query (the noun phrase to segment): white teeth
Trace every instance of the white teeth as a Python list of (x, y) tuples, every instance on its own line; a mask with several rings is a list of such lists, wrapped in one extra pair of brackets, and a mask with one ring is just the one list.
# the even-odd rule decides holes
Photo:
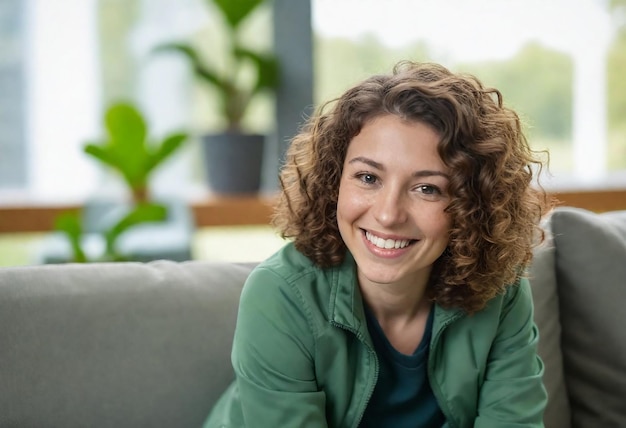
[(391, 249), (393, 248), (398, 249), (403, 248), (409, 245), (410, 240), (402, 240), (384, 239), (376, 236), (369, 232), (366, 232), (366, 239), (376, 246), (380, 248), (387, 249)]

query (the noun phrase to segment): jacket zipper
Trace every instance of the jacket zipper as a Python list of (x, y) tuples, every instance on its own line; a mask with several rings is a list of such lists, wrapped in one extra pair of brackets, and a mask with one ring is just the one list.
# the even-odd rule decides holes
[[(433, 368), (433, 357), (435, 346), (432, 346), (429, 352), (427, 372), (430, 385), (434, 395), (443, 413), (450, 428), (455, 428), (458, 426), (451, 416), (448, 404), (444, 397), (439, 384), (434, 381)], [(443, 323), (440, 329), (439, 329), (431, 342), (431, 346), (437, 344), (444, 330), (452, 323), (461, 317), (461, 314), (457, 314), (450, 318)]]
[(347, 331), (355, 335), (360, 342), (367, 347), (368, 351), (374, 359), (375, 369), (374, 381), (372, 382), (370, 387), (366, 394), (364, 405), (362, 410), (356, 419), (353, 428), (357, 428), (364, 415), (365, 411), (370, 400), (373, 394), (377, 381), (379, 374), (379, 365), (377, 356), (375, 351), (364, 339), (363, 335), (355, 330), (347, 326), (338, 323), (334, 321), (331, 321), (331, 324), (337, 327)]

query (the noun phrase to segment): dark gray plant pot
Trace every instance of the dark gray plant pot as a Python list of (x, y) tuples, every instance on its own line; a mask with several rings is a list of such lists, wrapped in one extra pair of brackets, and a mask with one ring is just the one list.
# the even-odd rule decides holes
[(259, 192), (261, 181), (265, 136), (256, 134), (244, 134), (232, 132), (202, 136), (203, 153), (206, 170), (208, 185), (211, 190), (217, 194), (230, 195), (254, 194)]

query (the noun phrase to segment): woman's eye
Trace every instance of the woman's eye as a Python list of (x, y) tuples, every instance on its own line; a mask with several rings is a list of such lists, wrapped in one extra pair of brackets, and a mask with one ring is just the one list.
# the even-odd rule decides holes
[(376, 175), (364, 173), (366, 174), (361, 174), (359, 175), (359, 179), (364, 183), (369, 184), (373, 184), (377, 182), (377, 177), (375, 176)]
[(442, 194), (441, 190), (436, 186), (430, 185), (421, 185), (417, 187), (417, 190), (424, 195), (431, 196), (441, 196)]

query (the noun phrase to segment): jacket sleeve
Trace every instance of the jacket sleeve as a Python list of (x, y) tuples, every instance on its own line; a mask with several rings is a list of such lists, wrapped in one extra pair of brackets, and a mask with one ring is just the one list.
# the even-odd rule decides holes
[(530, 285), (527, 279), (522, 278), (518, 286), (510, 287), (503, 301), (499, 327), (490, 352), (484, 381), (479, 394), (478, 414), (473, 427), (486, 428), (543, 427), (543, 413), (547, 400), (547, 394), (542, 382), (543, 364), (537, 354), (538, 331), (533, 319), (533, 306)]
[(315, 336), (307, 315), (308, 308), (304, 306), (297, 289), (292, 287), (271, 271), (262, 268), (254, 271), (249, 278), (242, 292), (233, 346), (232, 359), (244, 420), (246, 427), (308, 427), (323, 428), (327, 426), (325, 414), (325, 393), (318, 390), (314, 369)]

